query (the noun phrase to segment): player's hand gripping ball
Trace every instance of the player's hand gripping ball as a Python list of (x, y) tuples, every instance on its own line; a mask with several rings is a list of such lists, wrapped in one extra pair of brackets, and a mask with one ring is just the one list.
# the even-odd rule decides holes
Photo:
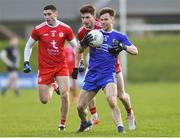
[(89, 45), (92, 47), (96, 47), (96, 48), (101, 46), (104, 40), (103, 34), (98, 30), (96, 29), (92, 30), (87, 34), (91, 34), (93, 36), (93, 40), (91, 41)]

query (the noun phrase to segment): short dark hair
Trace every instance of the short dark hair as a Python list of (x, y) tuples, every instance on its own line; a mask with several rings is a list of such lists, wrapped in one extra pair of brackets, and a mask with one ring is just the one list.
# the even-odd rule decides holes
[(82, 14), (86, 13), (90, 13), (91, 15), (95, 15), (96, 11), (94, 7), (95, 6), (93, 6), (89, 4), (85, 5), (83, 5), (80, 9), (80, 13)]
[(115, 17), (116, 15), (115, 9), (114, 11), (113, 9), (109, 7), (104, 7), (106, 8), (101, 9), (100, 14), (100, 16), (106, 13), (109, 13), (109, 15)]
[(46, 6), (45, 6), (43, 10), (49, 10), (56, 11), (58, 9), (53, 5), (48, 5)]

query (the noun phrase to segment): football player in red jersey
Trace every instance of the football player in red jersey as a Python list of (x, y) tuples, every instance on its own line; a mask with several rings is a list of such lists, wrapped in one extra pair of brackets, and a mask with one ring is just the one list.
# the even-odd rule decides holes
[[(73, 69), (75, 65), (75, 52), (73, 47), (69, 45), (66, 45), (65, 48), (65, 53), (66, 59), (68, 66), (69, 70), (69, 74), (71, 74), (73, 71)], [(71, 100), (73, 103), (77, 103), (78, 98), (77, 87), (78, 87), (77, 84), (76, 80), (75, 80), (70, 77), (70, 85), (71, 83), (70, 88), (71, 96)]]
[[(80, 11), (82, 23), (83, 24), (82, 27), (79, 28), (77, 38), (78, 36), (78, 40), (81, 41), (87, 33), (94, 29), (101, 29), (101, 24), (96, 17), (96, 12), (94, 7), (90, 5), (85, 5), (81, 7)], [(96, 125), (97, 124), (100, 122), (96, 109), (95, 99), (93, 99), (89, 104), (88, 106), (91, 113), (91, 120), (92, 124)]]
[[(134, 130), (136, 128), (135, 123), (135, 121), (134, 112), (133, 112), (130, 98), (129, 94), (125, 92), (124, 86), (124, 82), (122, 73), (121, 68), (120, 66), (118, 56), (116, 59), (116, 63), (115, 67), (116, 71), (117, 85), (118, 97), (122, 102), (127, 112), (127, 116), (129, 128), (130, 130)], [(101, 23), (100, 22), (96, 17), (95, 19), (95, 8), (91, 5), (87, 4), (89, 5), (86, 5), (82, 6), (80, 10), (81, 16), (82, 21), (83, 25), (79, 30), (78, 33), (78, 40), (81, 41), (83, 40), (84, 36), (93, 29), (101, 29), (102, 27)], [(91, 102), (92, 106), (94, 105), (95, 107), (94, 101)]]
[(56, 81), (59, 87), (61, 102), (61, 107), (60, 109), (61, 113), (60, 121), (58, 126), (59, 130), (64, 130), (65, 128), (65, 124), (67, 115), (69, 108), (68, 92), (70, 87), (69, 71), (65, 57), (64, 46), (65, 40), (69, 41), (70, 45), (76, 48), (77, 44), (76, 39), (75, 40), (74, 34), (70, 26), (58, 20), (57, 21), (58, 12), (55, 6), (53, 5), (48, 5), (44, 7), (43, 12), (44, 17), (45, 21), (39, 25), (34, 28), (31, 35), (26, 44), (24, 52), (24, 73), (28, 73), (32, 70), (29, 63), (30, 58), (32, 49), (35, 42), (38, 41), (38, 85), (39, 95), (40, 101), (44, 104), (45, 104), (51, 99), (52, 95), (52, 89), (51, 84), (55, 81)]

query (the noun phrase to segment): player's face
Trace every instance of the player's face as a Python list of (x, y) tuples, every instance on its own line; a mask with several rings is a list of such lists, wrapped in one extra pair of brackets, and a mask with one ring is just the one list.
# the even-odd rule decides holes
[(101, 14), (100, 18), (102, 25), (103, 30), (107, 31), (111, 31), (113, 27), (114, 17), (110, 16), (110, 14), (108, 13), (106, 13), (102, 15)]
[(43, 13), (45, 21), (50, 25), (54, 25), (57, 17), (57, 12), (56, 11), (48, 10), (44, 10)]
[(81, 14), (81, 18), (82, 22), (85, 26), (87, 28), (92, 29), (94, 25), (95, 19), (95, 18), (92, 14), (88, 13), (83, 13), (85, 14)]
[(19, 42), (19, 39), (16, 37), (14, 37), (10, 39), (10, 45), (14, 47), (17, 47)]

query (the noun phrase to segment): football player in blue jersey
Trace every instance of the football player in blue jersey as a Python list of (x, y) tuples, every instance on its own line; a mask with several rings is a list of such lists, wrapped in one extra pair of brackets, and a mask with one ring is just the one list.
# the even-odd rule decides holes
[[(129, 130), (133, 130), (136, 128), (134, 112), (133, 112), (130, 100), (130, 98), (129, 94), (125, 92), (124, 88), (124, 84), (122, 72), (120, 71), (118, 74), (116, 71), (117, 89), (117, 95), (118, 97), (122, 102), (127, 112), (127, 114), (128, 126)], [(112, 29), (112, 31), (111, 36), (115, 35), (115, 37), (113, 39), (113, 47), (107, 50), (115, 56), (116, 56), (123, 50), (124, 50), (129, 53), (133, 55), (137, 55), (138, 53), (138, 51), (136, 47), (129, 41), (127, 36), (117, 31)], [(108, 30), (105, 32), (111, 31), (107, 29), (109, 28), (110, 27), (107, 27), (113, 25), (114, 19), (112, 19), (113, 22), (110, 21), (110, 19), (115, 17), (115, 11), (110, 8), (103, 8), (100, 13), (101, 19), (101, 21), (103, 25), (103, 30)], [(105, 34), (104, 36), (106, 37)], [(110, 17), (112, 18), (109, 18)]]
[[(121, 115), (119, 108), (117, 104), (117, 88), (115, 75), (115, 61), (118, 54), (123, 50), (133, 55), (137, 55), (138, 51), (136, 47), (129, 41), (127, 36), (119, 32), (114, 30), (113, 27), (115, 15), (115, 11), (113, 9), (106, 7), (108, 8), (103, 8), (100, 12), (100, 19), (102, 23), (102, 30), (99, 30), (103, 33), (104, 39), (104, 41), (102, 45), (98, 48), (90, 47), (90, 50), (89, 69), (86, 75), (79, 100), (77, 110), (78, 108), (78, 113), (81, 120), (81, 124), (79, 130), (77, 131), (81, 132), (86, 131), (90, 129), (92, 125), (90, 121), (87, 120), (85, 110), (88, 104), (92, 99), (97, 94), (100, 89), (103, 89), (109, 105), (112, 110), (112, 118), (117, 128), (118, 132), (124, 133), (125, 131), (122, 120)], [(93, 38), (89, 35), (87, 35), (82, 41), (81, 43), (86, 43), (84, 44), (89, 45)], [(82, 44), (79, 48), (79, 52), (83, 52), (83, 50), (87, 47), (83, 47), (83, 45)], [(75, 66), (79, 67), (78, 66), (78, 62), (77, 61)]]

